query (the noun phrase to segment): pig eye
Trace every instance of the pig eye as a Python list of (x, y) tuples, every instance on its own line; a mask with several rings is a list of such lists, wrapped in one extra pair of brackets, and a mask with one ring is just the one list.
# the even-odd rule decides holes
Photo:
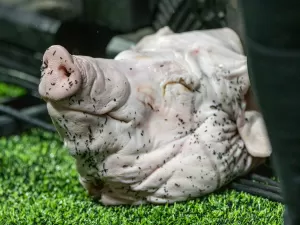
[(64, 71), (62, 72), (66, 75), (65, 76), (69, 77), (71, 74), (71, 73), (67, 71), (66, 67), (61, 65), (60, 67), (59, 65), (59, 70)]

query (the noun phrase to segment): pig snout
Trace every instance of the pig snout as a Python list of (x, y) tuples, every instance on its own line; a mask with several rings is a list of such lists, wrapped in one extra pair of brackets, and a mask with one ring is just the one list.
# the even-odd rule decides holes
[(75, 94), (80, 89), (82, 81), (82, 76), (79, 70), (75, 64), (72, 56), (63, 46), (54, 45), (47, 49), (43, 56), (43, 60), (41, 69), (42, 77), (39, 86), (39, 92), (42, 98), (46, 99), (50, 101), (58, 101), (69, 97)]

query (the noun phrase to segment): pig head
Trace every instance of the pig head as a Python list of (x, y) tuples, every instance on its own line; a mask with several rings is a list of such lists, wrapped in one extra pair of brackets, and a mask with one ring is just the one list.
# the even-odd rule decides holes
[(236, 178), (245, 174), (271, 154), (271, 149), (260, 112), (247, 108), (247, 96), (250, 86), (247, 70), (247, 61), (244, 55), (239, 38), (232, 30), (226, 28), (213, 30), (197, 31), (175, 34), (167, 26), (153, 35), (146, 36), (132, 49), (122, 52), (114, 60), (71, 55), (62, 46), (52, 46), (44, 53), (39, 93), (47, 103), (48, 111), (58, 132), (72, 155), (75, 159), (80, 181), (90, 195), (107, 205), (154, 203), (171, 203), (201, 196), (213, 192)]

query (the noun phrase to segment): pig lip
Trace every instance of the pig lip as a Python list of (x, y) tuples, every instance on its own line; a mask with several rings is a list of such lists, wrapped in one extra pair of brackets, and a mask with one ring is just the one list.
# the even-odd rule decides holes
[[(84, 109), (85, 108), (77, 109), (79, 108), (74, 108), (71, 106), (66, 106), (66, 104), (60, 104), (60, 102), (50, 101), (46, 101), (48, 110), (48, 112), (51, 118), (53, 116), (54, 118), (57, 117), (58, 114), (61, 115), (58, 113), (52, 113), (52, 110), (58, 111), (63, 110), (65, 112), (70, 111), (74, 112), (83, 113), (90, 115), (100, 117), (98, 116), (103, 116), (101, 113), (101, 115), (94, 112), (89, 111)], [(60, 110), (57, 110), (58, 109)]]

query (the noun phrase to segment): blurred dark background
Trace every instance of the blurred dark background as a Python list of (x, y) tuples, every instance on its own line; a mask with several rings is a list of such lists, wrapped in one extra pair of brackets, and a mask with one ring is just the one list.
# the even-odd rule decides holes
[[(51, 122), (43, 101), (39, 97), (37, 90), (39, 82), (41, 61), (44, 51), (53, 44), (60, 44), (73, 54), (88, 55), (94, 57), (113, 58), (120, 52), (129, 48), (136, 43), (144, 36), (155, 32), (164, 26), (168, 26), (175, 32), (218, 28), (227, 26), (226, 14), (228, 5), (226, 0), (130, 0), (0, 0), (0, 82), (19, 86), (26, 90), (26, 94), (19, 97), (0, 98), (0, 136), (12, 134), (33, 126), (40, 126), (51, 130)], [(48, 127), (43, 126), (39, 122), (46, 122)], [(40, 119), (41, 121), (34, 122), (34, 119)]]
[(45, 49), (54, 44), (60, 44), (67, 48), (71, 53), (76, 54), (88, 55), (94, 57), (104, 57), (111, 58), (121, 51), (127, 49), (145, 35), (153, 33), (164, 26), (169, 26), (174, 32), (182, 32), (191, 30), (208, 29), (222, 27), (226, 26), (225, 13), (225, 0), (191, 0), (187, 1), (181, 0), (124, 0), (120, 1), (116, 0), (0, 0), (0, 65), (18, 70), (33, 75), (39, 76), (39, 72), (37, 69), (40, 65), (41, 56)]
[[(168, 26), (175, 32), (180, 32), (218, 28), (228, 26), (240, 33), (240, 21), (236, 4), (236, 0), (191, 0), (187, 1), (181, 0), (118, 0), (0, 0), (0, 82), (19, 86), (26, 90), (26, 95), (20, 97), (0, 99), (1, 107), (7, 106), (6, 111), (0, 108), (0, 136), (7, 135), (20, 130), (24, 127), (30, 127), (30, 123), (24, 121), (22, 110), (39, 106), (40, 111), (30, 110), (30, 115), (50, 122), (37, 91), (39, 81), (41, 61), (44, 51), (53, 44), (60, 44), (73, 54), (88, 55), (94, 57), (113, 58), (120, 52), (129, 48), (136, 43), (144, 36), (155, 32), (164, 26)], [(7, 117), (1, 117), (1, 113), (17, 118), (8, 122)], [(11, 124), (12, 121), (11, 129), (1, 129), (5, 125)], [(16, 109), (15, 114), (10, 110)], [(18, 119), (16, 112), (20, 114)]]

